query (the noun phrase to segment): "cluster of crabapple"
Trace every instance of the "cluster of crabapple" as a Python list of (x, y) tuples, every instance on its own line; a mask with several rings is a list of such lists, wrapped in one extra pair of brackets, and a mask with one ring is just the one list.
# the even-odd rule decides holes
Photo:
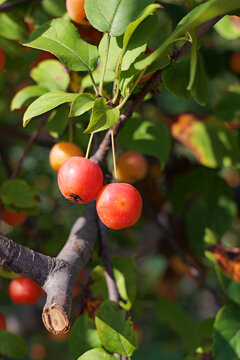
[(141, 154), (129, 151), (119, 156), (116, 161), (117, 177), (118, 182), (108, 184), (103, 187), (103, 174), (99, 165), (88, 159), (82, 156), (82, 150), (76, 145), (66, 142), (61, 142), (54, 145), (50, 152), (49, 157), (50, 164), (53, 169), (58, 172), (58, 185), (61, 192), (66, 199), (83, 204), (90, 202), (97, 197), (96, 202), (96, 207), (98, 215), (102, 222), (108, 227), (112, 229), (122, 229), (134, 225), (138, 220), (141, 214), (142, 206), (142, 200), (140, 195), (136, 188), (130, 184), (140, 180), (145, 177), (147, 170), (147, 163), (145, 159)]

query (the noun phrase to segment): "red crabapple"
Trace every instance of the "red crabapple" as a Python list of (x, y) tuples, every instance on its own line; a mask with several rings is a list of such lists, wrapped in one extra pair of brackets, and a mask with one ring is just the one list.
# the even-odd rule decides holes
[(131, 185), (127, 183), (112, 183), (103, 187), (99, 193), (97, 199), (96, 206), (98, 215), (102, 222), (107, 226), (112, 229), (122, 229), (134, 225), (138, 220), (141, 214), (142, 206), (142, 199), (139, 193), (136, 188)]
[(31, 279), (25, 277), (21, 277), (16, 279), (11, 280), (9, 287), (9, 294), (10, 298), (13, 302), (17, 304), (28, 305), (32, 305), (36, 304), (40, 297), (42, 293), (41, 287)]
[(59, 170), (58, 175), (58, 185), (60, 190), (65, 198), (69, 200), (74, 201), (80, 203), (87, 203), (94, 199), (97, 195), (102, 187), (103, 181), (103, 176), (102, 171), (99, 165), (86, 158), (74, 156), (65, 161)]
[(9, 225), (14, 226), (18, 226), (23, 224), (27, 217), (27, 214), (19, 212), (12, 211), (5, 209), (4, 208), (2, 219)]

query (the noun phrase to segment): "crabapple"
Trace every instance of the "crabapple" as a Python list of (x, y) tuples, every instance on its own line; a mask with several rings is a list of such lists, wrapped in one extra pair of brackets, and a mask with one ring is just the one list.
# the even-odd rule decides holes
[(98, 164), (95, 163), (88, 159), (78, 156), (74, 156), (65, 161), (59, 170), (58, 175), (58, 186), (64, 197), (72, 201), (80, 203), (87, 203), (94, 199), (97, 195), (102, 187), (103, 181), (103, 174), (101, 169)]
[(96, 206), (98, 215), (102, 222), (107, 226), (112, 229), (122, 229), (134, 225), (138, 220), (141, 214), (142, 206), (142, 199), (139, 193), (136, 188), (129, 184), (125, 183), (110, 183), (112, 184), (105, 185), (99, 193), (97, 199)]
[(9, 225), (14, 226), (18, 226), (23, 224), (27, 217), (27, 214), (19, 212), (11, 211), (6, 209), (5, 208), (3, 212), (2, 219)]
[(118, 156), (116, 161), (117, 179), (120, 182), (134, 183), (138, 181), (143, 179), (146, 175), (148, 167), (148, 165), (146, 160), (143, 155), (137, 152), (129, 151), (123, 153)]
[(88, 20), (87, 20), (85, 11), (84, 6), (85, 0), (66, 0), (66, 8), (69, 15), (72, 20), (77, 23), (82, 24), (89, 24)]
[(236, 52), (234, 52), (231, 56), (229, 61), (230, 69), (234, 72), (238, 74), (240, 74), (240, 51)]
[(41, 287), (31, 279), (25, 277), (21, 277), (16, 279), (11, 280), (9, 287), (9, 294), (10, 298), (14, 303), (19, 304), (32, 305), (36, 304), (40, 297), (42, 293)]
[(83, 156), (83, 152), (80, 147), (72, 143), (68, 142), (59, 142), (54, 145), (50, 151), (49, 155), (49, 159), (50, 165), (52, 169), (58, 172), (61, 166), (65, 161), (71, 157), (76, 156)]
[(7, 326), (6, 328), (6, 321), (4, 316), (1, 312), (0, 314), (0, 330), (6, 330)]
[(5, 52), (4, 52), (3, 48), (0, 47), (0, 71), (4, 68), (6, 60)]

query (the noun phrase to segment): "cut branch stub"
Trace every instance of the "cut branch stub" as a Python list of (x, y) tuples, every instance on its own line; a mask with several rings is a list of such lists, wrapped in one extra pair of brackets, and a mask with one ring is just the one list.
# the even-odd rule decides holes
[(44, 325), (45, 325), (46, 329), (54, 334), (62, 334), (67, 333), (70, 329), (71, 324), (67, 315), (63, 310), (59, 308), (54, 304), (49, 308), (45, 308), (42, 316)]

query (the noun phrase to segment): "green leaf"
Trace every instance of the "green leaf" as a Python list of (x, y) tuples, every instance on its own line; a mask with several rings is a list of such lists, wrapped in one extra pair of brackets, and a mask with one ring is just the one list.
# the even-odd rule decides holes
[(240, 30), (239, 26), (235, 25), (234, 20), (231, 16), (226, 15), (214, 26), (215, 30), (223, 37), (230, 40), (234, 40), (239, 38), (240, 36)]
[(27, 353), (27, 344), (25, 340), (21, 337), (8, 331), (2, 330), (0, 330), (0, 353), (1, 355), (16, 359), (20, 359), (24, 357)]
[(17, 180), (8, 180), (4, 182), (1, 186), (0, 191), (0, 195), (1, 201), (7, 209), (21, 212), (22, 209), (26, 213), (31, 214), (33, 209), (35, 210), (39, 207), (39, 202), (38, 193), (23, 180)]
[(11, 15), (4, 13), (0, 13), (0, 36), (10, 40), (18, 40), (18, 41), (22, 40), (25, 36), (25, 28), (19, 20), (18, 20)]
[(34, 100), (47, 92), (48, 91), (44, 88), (40, 86), (36, 85), (32, 85), (24, 88), (17, 93), (16, 94), (13, 98), (11, 104), (11, 111), (27, 106)]
[(140, 15), (136, 20), (132, 22), (128, 25), (124, 34), (123, 41), (123, 47), (122, 52), (124, 53), (130, 40), (130, 39), (134, 32), (137, 28), (147, 17), (151, 15), (162, 6), (158, 5), (160, 4), (150, 4), (144, 9)]
[(118, 121), (120, 114), (120, 113), (119, 109), (115, 108), (109, 108), (106, 104), (106, 99), (101, 97), (101, 98), (96, 99), (93, 106), (92, 116), (88, 126), (84, 133), (92, 133), (109, 129), (111, 127)]
[(85, 9), (87, 17), (93, 27), (97, 28), (99, 31), (106, 32), (113, 36), (121, 36), (125, 31), (129, 23), (136, 19), (137, 17), (144, 8), (151, 3), (151, 0), (101, 0), (97, 2), (94, 0), (85, 0)]
[(219, 15), (227, 13), (231, 11), (239, 8), (239, 0), (225, 1), (227, 0), (210, 0), (197, 6), (192, 10), (180, 21), (175, 29), (170, 36), (157, 50), (152, 53), (145, 59), (139, 61), (136, 65), (136, 69), (141, 70), (148, 66), (158, 58), (160, 58), (164, 55), (171, 43), (175, 41), (180, 37), (184, 35), (185, 33), (197, 28), (198, 26), (211, 19)]
[(189, 114), (180, 119), (180, 121), (172, 126), (172, 135), (177, 139), (196, 157), (197, 161), (203, 165), (211, 168), (228, 167), (238, 163), (239, 159), (239, 150), (237, 140), (234, 133), (227, 128), (222, 122), (214, 118), (209, 118), (204, 121), (199, 120)]
[(24, 114), (23, 121), (23, 125), (24, 127), (28, 124), (31, 119), (35, 117), (43, 114), (53, 109), (62, 104), (67, 103), (74, 101), (78, 94), (73, 94), (60, 91), (56, 91), (52, 92), (49, 92), (43, 95), (33, 102), (28, 108)]
[(92, 350), (91, 350), (87, 352), (77, 359), (80, 360), (116, 360), (116, 358), (108, 353), (103, 349), (99, 348), (98, 350), (97, 348)]
[(162, 80), (163, 84), (166, 88), (168, 90), (178, 97), (183, 97), (188, 98), (191, 96), (190, 91), (187, 90), (189, 79), (189, 61), (188, 59), (184, 59), (177, 62), (172, 63), (169, 67), (165, 69), (162, 76)]
[(240, 349), (239, 345), (240, 341), (240, 309), (238, 305), (233, 304), (229, 304), (220, 309), (220, 311), (218, 312), (214, 326), (213, 343), (213, 354), (215, 360), (235, 360), (240, 358)]
[(216, 264), (216, 270), (218, 277), (220, 283), (225, 292), (229, 299), (230, 299), (238, 304), (240, 304), (240, 283), (234, 280), (223, 271), (219, 265), (220, 264)]
[(30, 75), (35, 82), (40, 86), (44, 87), (50, 91), (62, 90), (63, 91), (67, 90), (70, 80), (69, 74), (68, 73), (66, 69), (59, 61), (55, 60), (47, 60), (40, 62), (38, 66), (32, 69)]
[(97, 334), (97, 332), (94, 320), (89, 317), (86, 313), (82, 314), (74, 323), (71, 330), (68, 342), (70, 352), (73, 358), (76, 359), (87, 351), (91, 349), (101, 347), (101, 344)]
[(98, 334), (99, 338), (103, 345), (106, 350), (112, 353), (117, 353), (124, 356), (131, 356), (138, 346), (137, 337), (136, 332), (133, 330), (132, 323), (128, 317), (126, 312), (120, 308), (118, 304), (115, 302), (107, 300), (108, 301), (103, 302), (99, 308), (95, 320)]
[(89, 110), (93, 108), (94, 104), (95, 98), (92, 94), (88, 93), (84, 93), (77, 96), (75, 100), (73, 102), (71, 106), (70, 114), (69, 115), (70, 117), (74, 117), (79, 116), (83, 114)]
[(113, 258), (112, 261), (114, 268), (114, 273), (119, 293), (124, 302), (120, 301), (120, 305), (126, 310), (130, 310), (132, 307), (136, 296), (137, 286), (137, 280), (134, 257), (128, 258)]
[[(110, 40), (108, 54), (107, 66), (107, 70), (116, 71), (116, 67), (120, 56), (122, 51), (121, 47), (118, 45), (117, 38), (115, 37), (111, 37)], [(101, 40), (101, 41), (99, 45), (99, 54), (101, 62), (104, 63), (104, 60), (106, 56), (106, 50), (108, 38), (108, 34), (105, 34)]]
[(69, 119), (68, 121), (69, 106), (67, 105), (62, 105), (55, 110), (51, 113), (48, 119), (48, 128), (50, 135), (54, 137), (55, 138), (59, 138), (59, 136), (61, 136), (68, 125)]
[(53, 54), (68, 68), (75, 71), (92, 71), (97, 63), (98, 55), (97, 49), (96, 47), (85, 42), (80, 38), (77, 28), (67, 20), (61, 19), (55, 19), (39, 27), (33, 32), (31, 34), (30, 38), (23, 44), (26, 46), (51, 52)]
[(198, 345), (198, 341), (195, 335), (195, 329), (196, 325), (187, 313), (186, 313), (180, 308), (178, 304), (174, 303), (163, 297), (160, 297), (157, 301), (156, 313), (159, 319), (168, 324), (179, 336), (183, 338), (185, 344), (189, 352), (194, 351)]
[(148, 121), (143, 121), (137, 117), (132, 117), (131, 121), (127, 122), (123, 129), (119, 132), (119, 138), (122, 144), (129, 150), (135, 151), (150, 155), (157, 157), (161, 161), (164, 166), (167, 162), (171, 147), (171, 137), (169, 131), (167, 127), (164, 123), (158, 122), (156, 123)]
[(196, 325), (196, 335), (198, 338), (205, 339), (207, 338), (212, 339), (213, 335), (213, 329), (215, 318), (213, 317), (211, 318), (207, 318), (200, 321), (201, 322)]
[(204, 63), (201, 54), (198, 54), (197, 59), (197, 65), (195, 77), (193, 85), (191, 89), (191, 94), (195, 101), (201, 105), (201, 106), (205, 106), (207, 102), (208, 96), (208, 80), (205, 72)]

